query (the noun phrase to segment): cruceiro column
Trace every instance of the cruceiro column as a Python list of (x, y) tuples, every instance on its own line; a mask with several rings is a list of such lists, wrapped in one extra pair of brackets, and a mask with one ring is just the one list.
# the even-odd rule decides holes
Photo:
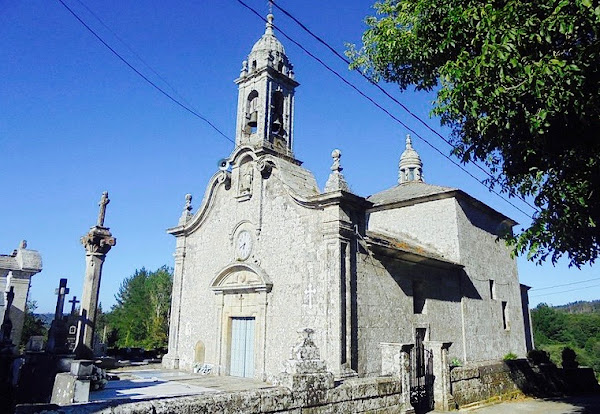
[(93, 357), (93, 339), (97, 309), (102, 267), (108, 252), (116, 243), (116, 239), (112, 235), (107, 227), (104, 227), (104, 222), (107, 205), (110, 201), (108, 197), (108, 192), (104, 192), (99, 203), (100, 208), (97, 223), (86, 235), (81, 238), (81, 241), (86, 250), (86, 270), (80, 310), (80, 319), (78, 324), (77, 341), (75, 349), (76, 358), (81, 359), (88, 359)]

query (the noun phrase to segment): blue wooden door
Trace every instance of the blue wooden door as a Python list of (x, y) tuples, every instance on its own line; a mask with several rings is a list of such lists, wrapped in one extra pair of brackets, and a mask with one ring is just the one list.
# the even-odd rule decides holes
[(232, 330), (231, 353), (230, 375), (242, 377), (253, 377), (254, 373), (254, 331), (255, 319), (250, 317), (239, 317), (237, 318), (232, 318)]

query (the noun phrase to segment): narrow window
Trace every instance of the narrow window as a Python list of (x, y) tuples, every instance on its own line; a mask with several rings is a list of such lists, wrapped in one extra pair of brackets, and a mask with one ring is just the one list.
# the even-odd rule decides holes
[(252, 63), (252, 71), (255, 71), (257, 67), (257, 63), (256, 60), (253, 60)]
[(413, 281), (413, 310), (414, 314), (420, 314), (424, 313), (424, 309), (426, 300), (425, 298), (424, 291), (422, 282), (418, 281)]
[(507, 303), (508, 302), (502, 301), (502, 312), (503, 326), (504, 330), (509, 330), (510, 328), (508, 316), (508, 312)]
[(494, 280), (490, 279), (489, 281), (489, 285), (490, 299), (496, 299), (495, 290), (495, 284)]
[(414, 168), (409, 168), (408, 173), (408, 181), (414, 181), (415, 179), (415, 175)]

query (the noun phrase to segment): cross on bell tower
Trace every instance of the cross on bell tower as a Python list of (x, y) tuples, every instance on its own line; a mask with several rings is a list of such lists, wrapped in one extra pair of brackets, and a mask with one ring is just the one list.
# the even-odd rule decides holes
[(274, 35), (273, 14), (268, 14), (264, 35), (256, 42), (244, 63), (239, 78), (235, 80), (239, 90), (236, 133), (236, 146), (249, 145), (257, 149), (263, 149), (276, 155), (281, 155), (293, 158), (293, 126), (294, 92), (299, 83), (295, 81), (293, 67), (285, 53), (283, 46)]

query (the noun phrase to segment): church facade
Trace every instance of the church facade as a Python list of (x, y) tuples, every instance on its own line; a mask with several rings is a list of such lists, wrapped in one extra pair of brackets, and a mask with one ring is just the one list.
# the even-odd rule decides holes
[(235, 149), (209, 182), (200, 207), (192, 214), (190, 194), (178, 224), (167, 231), (176, 237), (175, 262), (168, 353), (163, 359), (164, 367), (270, 380), (279, 373), (300, 328), (311, 327), (322, 357), (336, 377), (379, 375), (383, 344), (418, 343), (429, 341), (450, 342), (449, 356), (465, 362), (499, 359), (511, 351), (522, 357), (532, 345), (526, 296), (528, 290), (519, 284), (516, 263), (498, 236), (516, 223), (460, 190), (427, 184), (423, 180), (423, 164), (409, 137), (400, 161), (398, 186), (366, 198), (352, 193), (343, 177), (339, 150), (332, 151), (331, 174), (322, 192), (313, 176), (293, 154), (294, 92), (297, 85), (293, 68), (274, 32), (270, 14), (264, 35), (254, 45), (236, 82), (239, 90)]

